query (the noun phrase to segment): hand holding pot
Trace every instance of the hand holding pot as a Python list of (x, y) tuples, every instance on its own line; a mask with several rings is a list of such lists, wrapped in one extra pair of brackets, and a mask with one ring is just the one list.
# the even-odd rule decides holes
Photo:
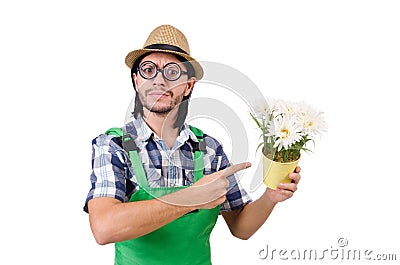
[(294, 193), (297, 189), (297, 186), (299, 182), (301, 177), (299, 173), (300, 173), (301, 169), (298, 165), (294, 172), (289, 174), (289, 178), (292, 179), (292, 183), (280, 183), (280, 185), (274, 190), (270, 188), (267, 188), (267, 191), (269, 199), (275, 203), (284, 201), (292, 197)]

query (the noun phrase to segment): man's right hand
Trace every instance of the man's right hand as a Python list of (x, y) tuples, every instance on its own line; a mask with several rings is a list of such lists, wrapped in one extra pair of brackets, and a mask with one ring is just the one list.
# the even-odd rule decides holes
[(229, 180), (228, 182), (227, 177), (239, 171), (247, 168), (251, 166), (250, 162), (246, 162), (233, 165), (228, 167), (224, 169), (214, 173), (208, 175), (204, 175), (201, 179), (188, 188), (189, 193), (187, 199), (187, 206), (196, 206), (197, 208), (210, 209), (215, 207), (225, 202), (226, 198), (227, 189), (229, 185)]

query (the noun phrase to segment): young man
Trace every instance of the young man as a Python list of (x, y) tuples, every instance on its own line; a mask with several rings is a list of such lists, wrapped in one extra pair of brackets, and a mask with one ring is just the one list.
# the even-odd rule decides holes
[(252, 201), (237, 179), (234, 173), (249, 167), (250, 163), (231, 165), (218, 141), (185, 123), (189, 100), (196, 81), (202, 78), (203, 70), (200, 64), (190, 56), (189, 46), (185, 36), (177, 29), (169, 25), (162, 25), (153, 30), (142, 49), (134, 50), (127, 55), (125, 62), (131, 70), (131, 75), (136, 94), (133, 120), (125, 125), (121, 130), (116, 129), (107, 134), (102, 134), (93, 140), (92, 174), (91, 179), (92, 185), (86, 201), (85, 210), (88, 211), (91, 228), (96, 241), (100, 244), (115, 243), (115, 264), (211, 264), (209, 237), (219, 214), (223, 216), (232, 234), (240, 239), (247, 239), (256, 232), (266, 220), (276, 204), (291, 197), (296, 190), (300, 177), (300, 168), (290, 175), (292, 183), (282, 184), (278, 190), (267, 189), (259, 199)]

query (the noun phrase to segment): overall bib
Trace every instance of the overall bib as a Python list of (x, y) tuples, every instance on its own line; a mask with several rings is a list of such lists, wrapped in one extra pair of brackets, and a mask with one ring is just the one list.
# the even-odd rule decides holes
[[(217, 220), (219, 214), (220, 206), (210, 209), (199, 209), (189, 213), (146, 235), (133, 239), (115, 243), (115, 265), (181, 265), (185, 264), (196, 265), (210, 265), (211, 261), (210, 242), (209, 243), (210, 234)], [(150, 200), (188, 187), (170, 187), (150, 188), (141, 161), (139, 157), (137, 148), (132, 138), (123, 136), (122, 141), (124, 149), (128, 151), (129, 155), (139, 187), (139, 189), (131, 196), (130, 201)], [(203, 159), (203, 152), (205, 148), (202, 131), (196, 128), (191, 126), (191, 129), (195, 134), (200, 143), (192, 142), (194, 153), (194, 182), (198, 181), (203, 175), (204, 162)]]

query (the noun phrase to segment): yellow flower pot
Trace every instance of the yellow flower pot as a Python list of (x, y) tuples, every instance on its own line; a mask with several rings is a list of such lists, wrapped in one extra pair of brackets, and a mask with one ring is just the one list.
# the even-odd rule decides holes
[(263, 157), (263, 174), (264, 176), (263, 181), (266, 186), (270, 188), (275, 190), (279, 185), (279, 183), (290, 183), (291, 179), (288, 177), (290, 173), (294, 172), (295, 169), (298, 163), (299, 159), (295, 161), (286, 163), (279, 162), (273, 161), (265, 156), (264, 154)]

